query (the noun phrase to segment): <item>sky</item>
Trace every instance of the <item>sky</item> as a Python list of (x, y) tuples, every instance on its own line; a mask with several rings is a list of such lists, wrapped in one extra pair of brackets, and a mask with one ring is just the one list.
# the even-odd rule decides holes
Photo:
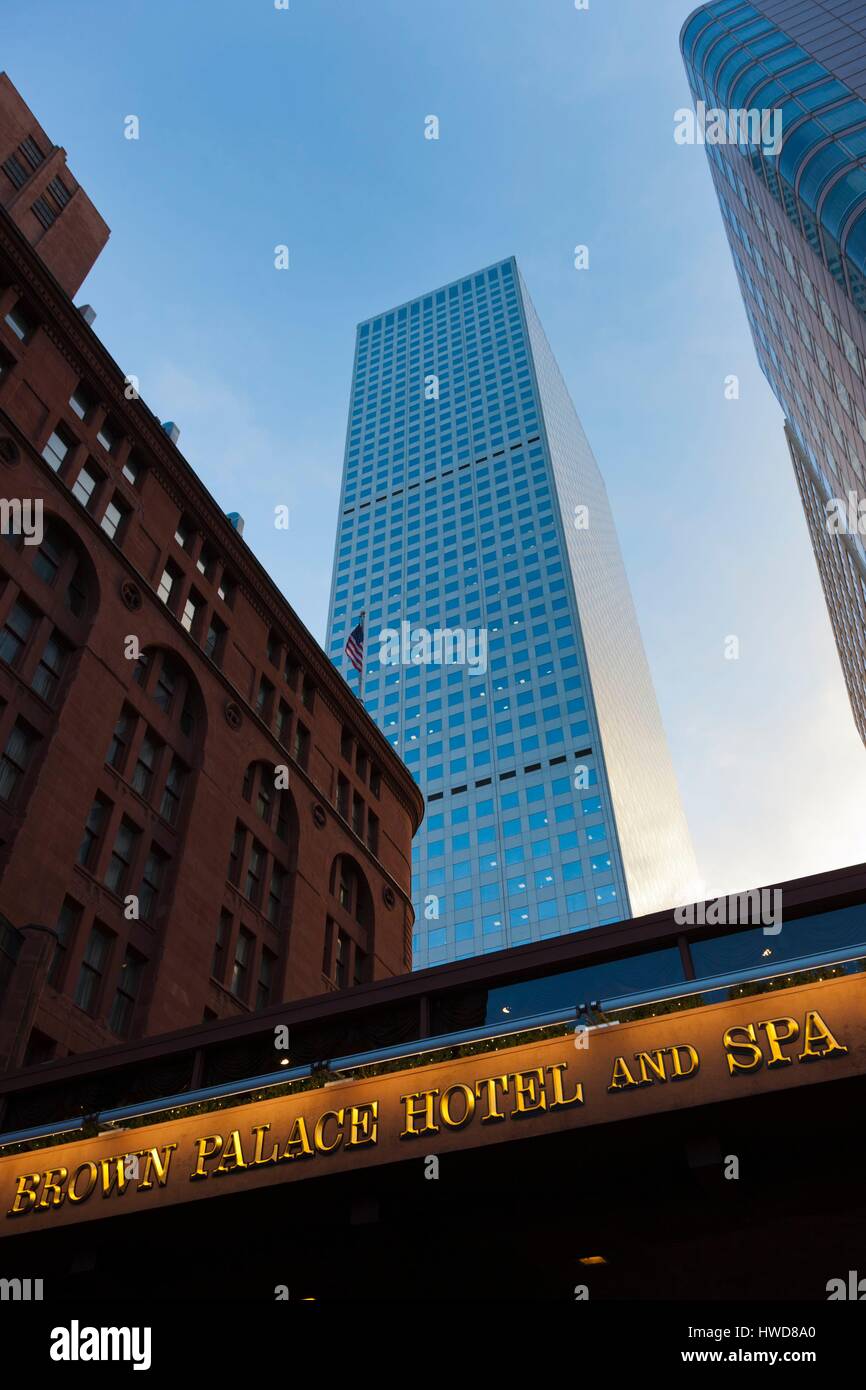
[[(5, 13), (2, 64), (111, 227), (111, 240), (75, 301), (96, 308), (95, 330), (155, 413), (180, 425), (179, 447), (223, 508), (245, 517), (244, 538), (319, 641), (324, 642), (356, 322), (514, 253), (605, 477), (690, 828), (709, 897), (866, 860), (866, 751), (856, 733), (775, 400), (758, 368), (703, 149), (674, 142), (675, 112), (690, 101), (677, 41), (689, 0), (538, 0), (288, 0), (157, 0), (122, 7), (110, 0), (40, 0), (38, 27), (28, 6)], [(274, 506), (290, 508), (289, 531), (274, 528)], [(289, 269), (275, 269), (275, 247), (288, 246)], [(739, 399), (726, 399), (726, 377), (739, 377)], [(588, 269), (573, 265), (578, 244), (589, 248)], [(439, 140), (423, 136), (430, 115), (439, 118)], [(724, 657), (729, 636), (739, 638), (739, 659)], [(123, 135), (130, 115), (138, 117), (139, 139)]]

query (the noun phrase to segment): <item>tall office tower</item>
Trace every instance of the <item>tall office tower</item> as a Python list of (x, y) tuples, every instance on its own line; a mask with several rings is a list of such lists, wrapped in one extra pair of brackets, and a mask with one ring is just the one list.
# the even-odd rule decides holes
[[(857, 523), (858, 506), (866, 513), (866, 90), (866, 7), (861, 0), (720, 0), (697, 8), (682, 28), (681, 46), (693, 95), (711, 115), (706, 148), (760, 364), (786, 416), (785, 431), (858, 731), (866, 742), (866, 515)], [(726, 113), (728, 142), (715, 144), (720, 127), (714, 112)], [(735, 119), (741, 139), (732, 140)]]
[[(698, 875), (602, 479), (514, 260), (509, 259), (358, 325), (329, 625), (329, 654), (359, 688), (342, 650), (362, 611), (368, 615), (365, 704), (423, 788), (428, 808), (414, 849), (415, 966), (425, 965), (571, 931), (693, 899)], [(435, 663), (437, 630), (447, 633)], [(399, 655), (390, 633), (403, 638)], [(464, 654), (473, 664), (448, 663)]]

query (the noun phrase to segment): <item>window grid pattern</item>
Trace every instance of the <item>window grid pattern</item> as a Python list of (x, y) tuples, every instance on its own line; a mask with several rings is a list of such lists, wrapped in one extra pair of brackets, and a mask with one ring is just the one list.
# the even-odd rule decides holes
[[(597, 757), (597, 724), (540, 406), (516, 265), (510, 259), (361, 324), (358, 329), (329, 622), (328, 654), (345, 674), (343, 648), (363, 609), (366, 613), (365, 706), (411, 771), (427, 799), (427, 812), (413, 849), (416, 967), (581, 929), (628, 915), (629, 905), (602, 760)], [(405, 622), (414, 628), (487, 631), (487, 670), (473, 674), (468, 665), (381, 663), (380, 634)], [(347, 679), (359, 694), (358, 675), (350, 669)], [(575, 763), (586, 769), (575, 786)]]
[[(706, 150), (759, 363), (786, 417), (789, 447), (858, 732), (866, 743), (866, 544), (856, 528), (834, 534), (827, 526), (827, 501), (866, 497), (866, 281), (866, 25), (849, 11), (844, 15), (785, 0), (721, 0), (696, 12), (683, 29), (682, 44), (693, 95), (710, 106), (777, 104), (782, 113), (784, 139), (777, 158), (748, 145), (708, 145)], [(772, 50), (756, 58), (756, 46), (770, 44)]]

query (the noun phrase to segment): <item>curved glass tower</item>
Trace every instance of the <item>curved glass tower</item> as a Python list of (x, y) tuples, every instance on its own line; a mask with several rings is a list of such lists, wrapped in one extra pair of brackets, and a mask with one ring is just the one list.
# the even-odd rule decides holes
[[(415, 965), (422, 966), (617, 920), (699, 897), (694, 859), (605, 490), (604, 483), (514, 260), (508, 259), (364, 322), (358, 326), (329, 622), (329, 652), (413, 773), (427, 798), (426, 816), (414, 848)], [(366, 613), (365, 688), (342, 653), (362, 611)], [(462, 646), (474, 663), (448, 660)], [(448, 633), (436, 661), (435, 632)], [(435, 645), (426, 650), (419, 634), (427, 632)]]
[[(706, 123), (706, 150), (760, 364), (786, 416), (785, 430), (857, 727), (866, 743), (866, 253), (866, 5), (855, 0), (717, 0), (697, 8), (682, 28), (681, 45), (693, 97), (704, 115), (723, 111), (742, 138), (715, 142)], [(766, 138), (771, 129), (781, 133), (780, 140)]]

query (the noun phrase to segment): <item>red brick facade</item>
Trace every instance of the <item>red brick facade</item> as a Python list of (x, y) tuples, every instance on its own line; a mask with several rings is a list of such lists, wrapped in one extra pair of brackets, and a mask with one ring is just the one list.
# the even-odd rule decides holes
[[(55, 278), (71, 264), (62, 242), (69, 203), (54, 221), (50, 269), (16, 216), (0, 209), (0, 513), (0, 689), (0, 992), (0, 1068), (86, 1050), (404, 972), (411, 967), (410, 841), (423, 813), (423, 799), (406, 769), (105, 349)], [(0, 153), (26, 136), (6, 128), (10, 86), (0, 84)], [(79, 221), (69, 218), (69, 240), (80, 249)], [(4, 201), (13, 181), (0, 167)]]

